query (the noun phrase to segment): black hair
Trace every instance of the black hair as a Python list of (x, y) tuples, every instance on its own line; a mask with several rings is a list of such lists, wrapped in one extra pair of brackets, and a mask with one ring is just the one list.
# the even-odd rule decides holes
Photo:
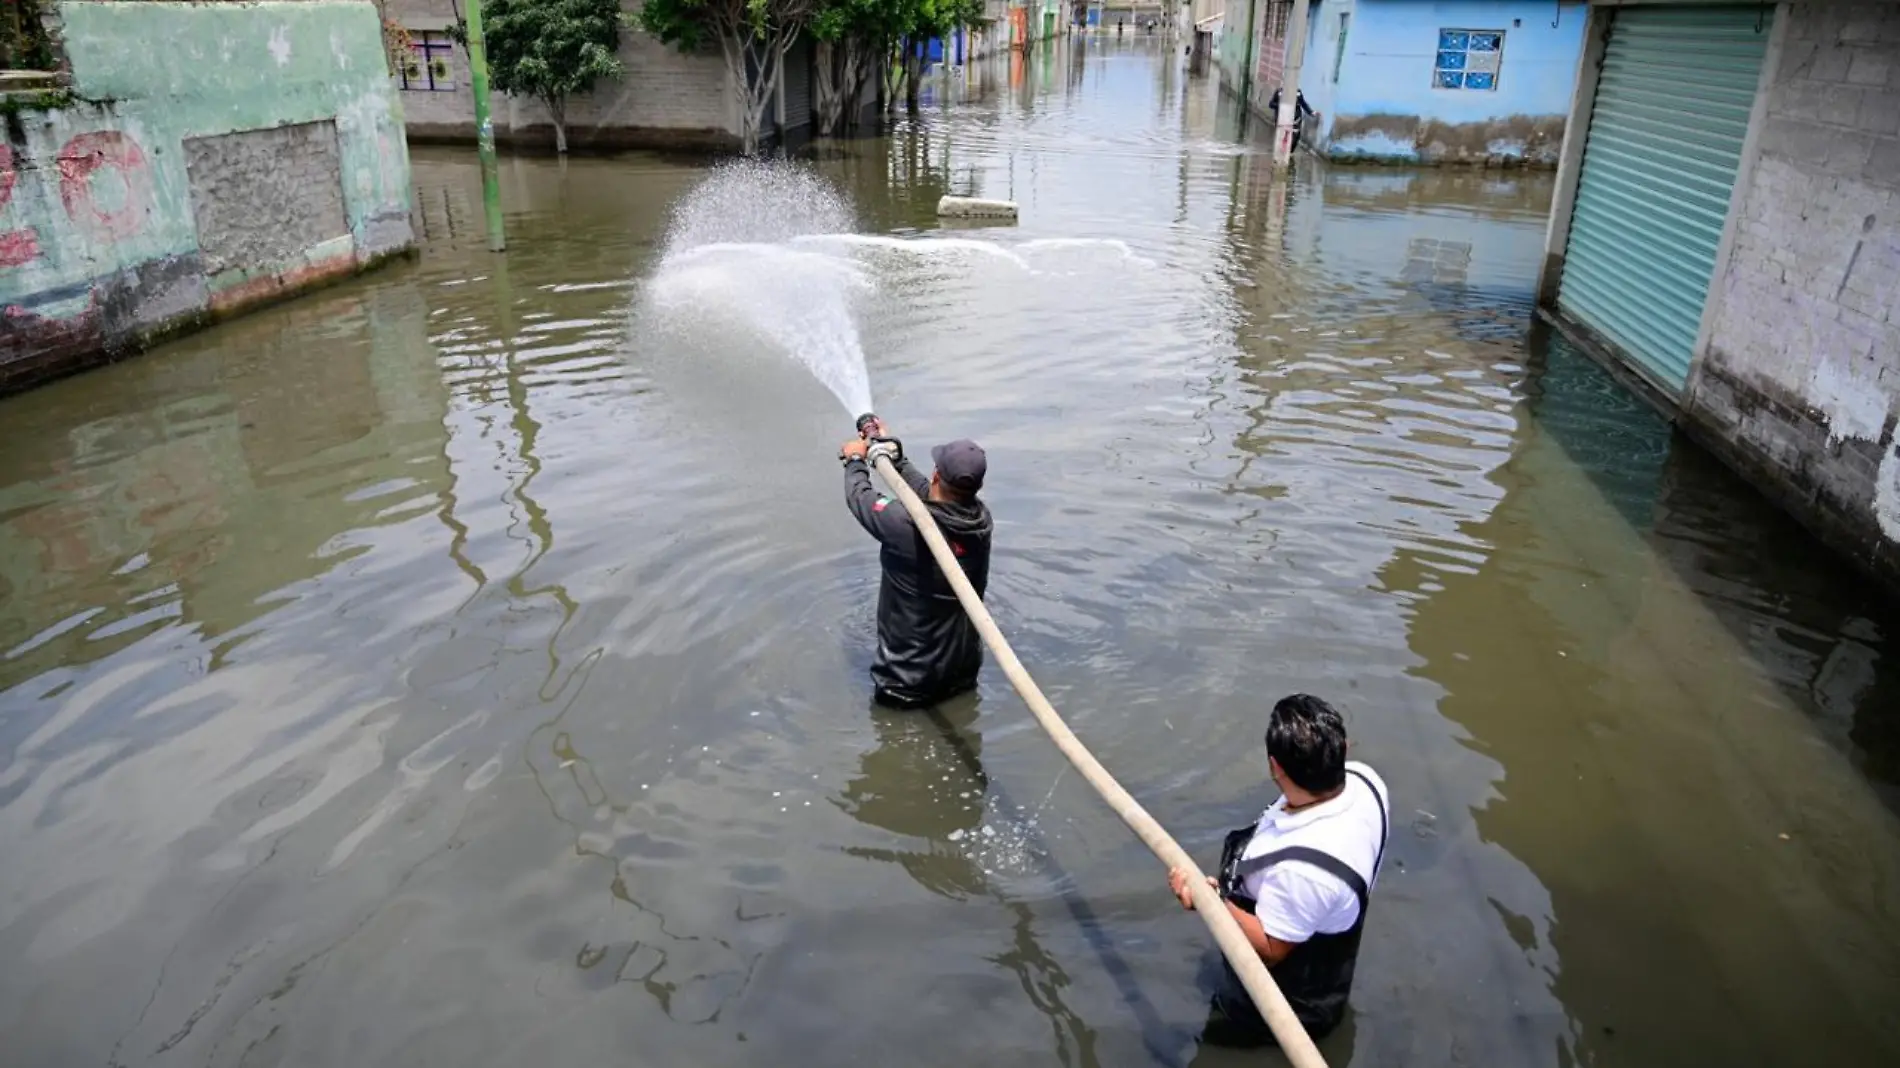
[(953, 483), (938, 472), (936, 475), (939, 491), (944, 499), (950, 503), (967, 504), (977, 500), (978, 491), (966, 490)]
[(1343, 718), (1339, 711), (1322, 699), (1304, 694), (1294, 694), (1281, 699), (1273, 708), (1265, 739), (1267, 751), (1294, 784), (1311, 793), (1323, 794), (1341, 787), (1345, 780), (1347, 737)]

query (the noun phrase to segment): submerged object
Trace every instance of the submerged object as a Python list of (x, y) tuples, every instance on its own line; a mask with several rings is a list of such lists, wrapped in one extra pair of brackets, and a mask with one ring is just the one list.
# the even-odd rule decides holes
[(945, 196), (940, 199), (937, 210), (939, 217), (1016, 219), (1018, 214), (1017, 204), (1011, 201), (952, 196)]

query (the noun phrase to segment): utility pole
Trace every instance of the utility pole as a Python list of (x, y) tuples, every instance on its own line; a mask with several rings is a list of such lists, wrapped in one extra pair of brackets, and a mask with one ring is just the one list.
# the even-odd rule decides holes
[(466, 12), (467, 44), (483, 190), (483, 197), (488, 237), (488, 246), (491, 251), (502, 252), (506, 246), (500, 200), (498, 169), (489, 94), (489, 80), (481, 18), (481, 0), (467, 0)]
[(1277, 170), (1285, 170), (1291, 166), (1301, 71), (1308, 26), (1305, 0), (1294, 0), (1289, 4), (1285, 31), (1288, 47), (1280, 91), (1280, 104), (1276, 118), (1276, 129), (1274, 145), (1274, 165)]
[[(1247, 118), (1251, 116), (1253, 107), (1251, 94), (1255, 73), (1257, 44), (1262, 34), (1263, 25), (1258, 21), (1257, 0), (1248, 0), (1243, 67), (1237, 86), (1243, 119), (1243, 130)], [(1270, 5), (1276, 0), (1265, 0)], [(1268, 10), (1270, 19), (1271, 6)]]

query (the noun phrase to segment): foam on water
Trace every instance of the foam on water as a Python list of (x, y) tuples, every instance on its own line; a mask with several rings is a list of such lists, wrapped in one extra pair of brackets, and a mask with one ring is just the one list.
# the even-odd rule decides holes
[(964, 238), (903, 238), (894, 236), (843, 233), (839, 234), (810, 235), (796, 239), (802, 243), (896, 252), (910, 255), (939, 257), (945, 254), (973, 254), (998, 259), (1026, 271), (1032, 270), (1028, 261), (1018, 253), (993, 242)]

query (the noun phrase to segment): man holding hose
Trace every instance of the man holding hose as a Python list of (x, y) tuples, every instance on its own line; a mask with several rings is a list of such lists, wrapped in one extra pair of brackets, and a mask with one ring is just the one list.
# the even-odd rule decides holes
[(879, 649), (871, 671), (878, 703), (899, 708), (925, 707), (975, 687), (982, 660), (982, 641), (936, 563), (919, 529), (899, 502), (878, 494), (869, 476), (872, 458), (889, 455), (901, 477), (925, 502), (979, 597), (987, 587), (992, 531), (991, 515), (978, 496), (986, 474), (986, 453), (972, 441), (958, 440), (932, 449), (935, 471), (927, 478), (903, 455), (902, 446), (875, 415), (860, 419), (860, 436), (841, 447), (847, 505), (855, 518), (879, 542), (882, 573), (877, 610)]
[[(1309, 1034), (1316, 1039), (1340, 1024), (1347, 1006), (1371, 890), (1381, 865), (1388, 832), (1389, 804), (1385, 783), (1369, 766), (1347, 759), (1347, 737), (1341, 713), (1318, 697), (1298, 694), (1281, 699), (1272, 710), (1265, 738), (1268, 771), (1283, 795), (1251, 826), (1230, 832), (1223, 846), (1219, 877), (1208, 877)], [(1215, 996), (1205, 1040), (1220, 1045), (1269, 1042), (1270, 1033), (1230, 965)], [(1183, 907), (1193, 909), (1186, 868), (1170, 872), (1170, 886)]]

